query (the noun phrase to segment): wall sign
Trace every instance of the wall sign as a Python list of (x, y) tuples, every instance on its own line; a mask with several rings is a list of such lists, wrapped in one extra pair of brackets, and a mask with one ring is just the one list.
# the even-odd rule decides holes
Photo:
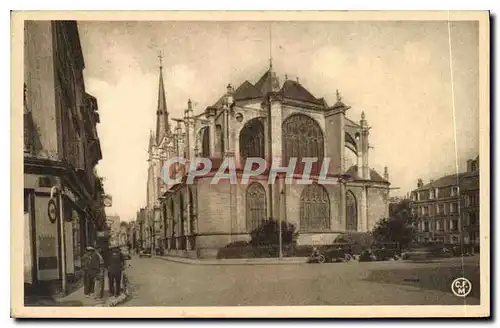
[(48, 217), (51, 223), (55, 223), (58, 215), (56, 203), (55, 203), (54, 199), (50, 199), (48, 203)]

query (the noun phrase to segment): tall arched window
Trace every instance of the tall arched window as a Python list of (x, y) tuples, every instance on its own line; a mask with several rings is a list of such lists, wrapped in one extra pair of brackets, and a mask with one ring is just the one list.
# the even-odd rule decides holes
[(298, 157), (298, 163), (300, 163), (302, 157), (318, 157), (320, 163), (322, 162), (324, 154), (324, 139), (322, 129), (315, 120), (308, 116), (303, 114), (295, 114), (284, 120), (282, 128), (283, 142), (283, 150), (284, 164), (288, 163), (289, 159), (292, 157)]
[(264, 187), (259, 183), (255, 182), (250, 184), (247, 188), (246, 193), (246, 211), (247, 231), (250, 232), (259, 226), (260, 223), (266, 219), (267, 212), (266, 201), (266, 193)]
[(215, 147), (216, 149), (216, 153), (220, 154), (222, 155), (224, 151), (224, 134), (221, 125), (216, 125), (216, 143)]
[(239, 141), (240, 149), (240, 156), (242, 161), (249, 157), (254, 157), (265, 158), (264, 130), (264, 126), (261, 118), (255, 118), (248, 121), (242, 129), (240, 133)]
[(357, 206), (356, 199), (354, 195), (351, 191), (347, 191), (346, 194), (346, 230), (351, 231), (357, 231), (358, 222), (357, 215)]
[(200, 131), (201, 137), (201, 141), (202, 145), (201, 154), (202, 157), (209, 157), (210, 155), (210, 140), (209, 131), (210, 133), (209, 127), (205, 127)]
[(300, 230), (306, 232), (311, 231), (319, 231), (327, 229), (330, 229), (330, 203), (328, 194), (326, 190), (322, 185), (316, 184), (312, 184), (306, 186), (302, 192), (300, 203)]

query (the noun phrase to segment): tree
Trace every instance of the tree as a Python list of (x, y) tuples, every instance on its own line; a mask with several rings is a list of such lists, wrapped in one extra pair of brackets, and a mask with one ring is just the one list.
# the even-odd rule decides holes
[[(255, 247), (264, 246), (279, 246), (279, 224), (276, 220), (270, 219), (264, 222), (251, 232), (251, 240), (250, 244)], [(294, 225), (290, 223), (286, 222), (281, 222), (282, 244), (283, 246), (292, 244), (295, 240), (297, 236)]]
[(413, 224), (415, 220), (414, 216), (411, 214), (410, 201), (406, 199), (404, 199), (392, 207), (392, 213), (390, 217), (381, 219), (374, 228), (372, 233), (376, 241), (381, 243), (392, 242), (398, 243), (400, 248), (405, 248), (414, 240), (414, 228)]

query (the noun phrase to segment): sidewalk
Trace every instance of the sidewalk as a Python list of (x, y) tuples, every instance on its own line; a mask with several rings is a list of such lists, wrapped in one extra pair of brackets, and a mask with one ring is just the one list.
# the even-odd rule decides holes
[(88, 297), (84, 295), (84, 290), (83, 286), (74, 292), (62, 297), (56, 298), (55, 299), (56, 302), (64, 304), (67, 303), (71, 303), (75, 304), (80, 302), (82, 304), (78, 306), (93, 307), (110, 307), (115, 306), (128, 300), (131, 296), (124, 293), (122, 293), (118, 298), (109, 296), (109, 282), (106, 275), (104, 282), (104, 291), (102, 300), (98, 300), (93, 297)]
[(130, 296), (123, 293), (117, 298), (109, 296), (108, 280), (106, 276), (103, 296), (105, 297), (101, 300), (98, 300), (93, 297), (86, 297), (84, 294), (84, 289), (82, 285), (74, 291), (65, 296), (51, 296), (39, 297), (33, 296), (25, 298), (25, 306), (43, 306), (66, 307), (111, 307), (122, 303), (130, 299)]
[(153, 256), (153, 258), (156, 258), (169, 261), (186, 264), (205, 265), (277, 265), (296, 264), (300, 264), (308, 262), (306, 257), (297, 257), (275, 258), (262, 258), (228, 259), (191, 259), (182, 257), (168, 256)]

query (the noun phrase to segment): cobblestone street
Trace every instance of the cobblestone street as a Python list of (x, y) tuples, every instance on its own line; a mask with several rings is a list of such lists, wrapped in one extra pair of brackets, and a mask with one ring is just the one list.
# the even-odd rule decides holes
[(450, 288), (452, 282), (455, 278), (463, 276), (461, 259), (446, 259), (437, 263), (386, 262), (364, 263), (357, 262), (328, 264), (244, 265), (202, 265), (175, 263), (164, 259), (135, 257), (132, 261), (131, 275), (132, 291), (132, 299), (122, 306), (223, 306), (322, 305), (448, 305), (479, 304), (479, 280), (478, 257), (466, 258), (464, 263), (465, 275), (472, 283), (473, 287), (471, 294), (464, 300), (453, 295)]

